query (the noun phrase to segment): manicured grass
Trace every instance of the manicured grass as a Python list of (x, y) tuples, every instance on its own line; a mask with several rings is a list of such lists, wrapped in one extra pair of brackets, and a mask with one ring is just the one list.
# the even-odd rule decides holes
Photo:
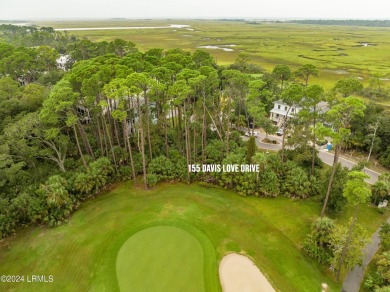
[[(233, 192), (220, 189), (206, 188), (193, 184), (162, 184), (151, 190), (145, 191), (139, 188), (135, 188), (129, 183), (123, 183), (111, 191), (83, 204), (66, 225), (55, 228), (40, 227), (24, 230), (0, 243), (0, 275), (24, 275), (33, 274), (54, 276), (54, 283), (0, 283), (1, 291), (119, 291), (117, 276), (117, 258), (122, 246), (131, 236), (155, 226), (173, 226), (189, 232), (201, 245), (205, 256), (211, 260), (203, 262), (205, 291), (221, 291), (217, 273), (218, 263), (227, 252), (233, 251), (247, 254), (267, 277), (275, 288), (282, 291), (318, 291), (322, 282), (328, 283), (333, 291), (338, 291), (341, 285), (334, 282), (328, 270), (322, 268), (302, 252), (301, 247), (303, 239), (310, 228), (313, 219), (317, 218), (320, 211), (320, 205), (313, 201), (296, 201), (282, 197), (273, 199), (242, 197)], [(359, 218), (365, 219), (359, 222), (372, 230), (387, 216), (363, 206)], [(147, 256), (150, 248), (145, 248), (142, 255)], [(346, 218), (340, 216), (339, 220), (345, 222)]]
[(122, 246), (117, 256), (116, 267), (118, 280), (121, 291), (173, 291), (206, 291), (203, 278), (203, 260), (210, 260), (210, 258), (204, 257), (202, 247), (199, 241), (193, 236), (185, 230), (171, 226), (155, 226), (140, 231), (130, 237)]

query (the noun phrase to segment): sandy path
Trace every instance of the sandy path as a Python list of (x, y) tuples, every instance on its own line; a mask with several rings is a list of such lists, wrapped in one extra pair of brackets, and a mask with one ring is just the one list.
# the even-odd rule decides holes
[(273, 292), (275, 291), (266, 278), (254, 264), (250, 259), (245, 256), (233, 253), (232, 253), (225, 256), (222, 260), (219, 266), (219, 274), (223, 292)]

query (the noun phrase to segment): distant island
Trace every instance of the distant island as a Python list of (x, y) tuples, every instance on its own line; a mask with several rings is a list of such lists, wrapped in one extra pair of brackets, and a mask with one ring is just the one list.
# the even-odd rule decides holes
[(312, 20), (306, 19), (308, 20), (291, 20), (286, 22), (292, 23), (309, 24), (330, 25), (336, 25), (353, 26), (357, 26), (378, 27), (390, 27), (390, 20), (359, 20), (355, 19), (343, 20)]

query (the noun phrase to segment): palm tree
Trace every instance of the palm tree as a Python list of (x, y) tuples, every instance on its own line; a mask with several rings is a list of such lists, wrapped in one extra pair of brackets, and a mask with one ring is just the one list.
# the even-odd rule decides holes
[(374, 200), (374, 204), (377, 204), (379, 196), (380, 197), (382, 201), (386, 196), (390, 195), (390, 174), (386, 173), (379, 175), (378, 181), (372, 186), (372, 192), (375, 198)]
[(41, 186), (45, 192), (46, 197), (46, 201), (49, 207), (59, 208), (64, 205), (70, 202), (69, 194), (66, 187), (67, 183), (66, 179), (58, 175), (54, 175), (49, 178), (45, 185)]
[(316, 239), (320, 246), (320, 247), (324, 247), (324, 243), (328, 241), (331, 232), (335, 226), (334, 221), (331, 219), (327, 217), (322, 217), (324, 218), (319, 218), (315, 221), (313, 225), (313, 229), (316, 235)]
[(86, 194), (87, 195), (91, 193), (94, 187), (94, 183), (93, 180), (89, 174), (90, 173), (88, 173), (83, 172), (78, 174), (74, 182), (74, 186), (76, 190), (82, 194)]

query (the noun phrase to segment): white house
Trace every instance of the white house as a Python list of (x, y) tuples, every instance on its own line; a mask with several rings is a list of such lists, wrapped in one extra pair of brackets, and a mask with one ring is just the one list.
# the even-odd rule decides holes
[(270, 118), (277, 126), (281, 126), (281, 125), (285, 120), (286, 116), (288, 118), (287, 119), (292, 117), (302, 109), (299, 105), (296, 105), (290, 106), (285, 103), (281, 100), (278, 100), (274, 102), (274, 106), (272, 110), (270, 112)]
[(60, 57), (56, 59), (57, 67), (57, 68), (62, 70), (65, 71), (66, 71), (66, 64), (70, 59), (70, 55), (66, 54), (67, 55), (60, 55)]
[[(278, 100), (274, 102), (274, 106), (270, 112), (270, 118), (277, 126), (281, 126), (285, 120), (290, 118), (297, 114), (302, 108), (300, 105), (294, 105), (290, 106), (285, 103), (281, 100)], [(329, 106), (327, 102), (322, 102), (317, 103), (316, 110), (321, 113), (321, 112), (324, 113), (329, 110)]]

